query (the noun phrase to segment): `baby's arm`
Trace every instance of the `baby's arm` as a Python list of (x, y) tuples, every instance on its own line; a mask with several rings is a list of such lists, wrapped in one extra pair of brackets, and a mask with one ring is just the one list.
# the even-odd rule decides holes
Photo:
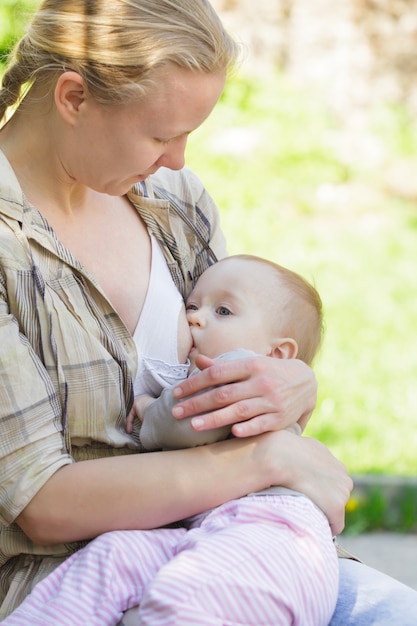
[[(198, 446), (226, 439), (230, 435), (231, 427), (227, 426), (205, 431), (195, 431), (191, 424), (191, 417), (178, 420), (172, 416), (172, 409), (176, 402), (172, 395), (172, 387), (164, 389), (158, 399), (147, 396), (137, 396), (134, 406), (128, 418), (128, 424), (133, 411), (136, 410), (132, 418), (131, 424), (135, 416), (141, 421), (140, 439), (142, 444), (147, 450), (172, 449), (178, 449)], [(285, 429), (301, 436), (301, 428), (297, 423)]]
[[(140, 434), (141, 443), (147, 450), (176, 449), (188, 448), (212, 443), (226, 439), (231, 433), (231, 425), (203, 431), (195, 431), (191, 424), (191, 417), (179, 419), (173, 417), (172, 410), (178, 400), (173, 397), (172, 392), (173, 387), (166, 387), (157, 400), (147, 396), (139, 396), (135, 399), (134, 410), (137, 405), (137, 416), (142, 423)], [(240, 349), (218, 356), (223, 360), (231, 360), (255, 354), (250, 351)], [(287, 429), (295, 434), (301, 435), (301, 429), (297, 423)], [(137, 400), (141, 402), (139, 407)], [(197, 373), (196, 369), (193, 373)]]
[(129, 414), (126, 419), (126, 430), (129, 434), (133, 432), (133, 425), (135, 418), (141, 423), (143, 422), (145, 410), (151, 403), (155, 401), (154, 397), (143, 394), (135, 397), (133, 405)]
[(145, 396), (139, 396), (136, 400), (144, 397), (139, 408), (142, 418), (138, 415), (142, 423), (140, 433), (141, 444), (148, 450), (173, 449), (188, 448), (224, 440), (229, 436), (231, 429), (230, 425), (205, 431), (195, 431), (191, 424), (191, 418), (175, 419), (172, 414), (172, 409), (177, 401), (172, 394), (172, 386), (163, 390), (159, 398), (155, 399)]

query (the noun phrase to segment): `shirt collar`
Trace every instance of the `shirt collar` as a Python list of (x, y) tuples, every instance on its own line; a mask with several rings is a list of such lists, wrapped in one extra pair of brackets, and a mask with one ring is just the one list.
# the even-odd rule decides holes
[[(0, 201), (0, 213), (2, 213), (8, 217), (15, 219), (18, 221), (23, 221), (23, 215), (25, 202), (24, 195), (16, 176), (11, 166), (4, 153), (0, 149), (0, 178), (1, 182)], [(3, 200), (6, 202), (1, 202)]]

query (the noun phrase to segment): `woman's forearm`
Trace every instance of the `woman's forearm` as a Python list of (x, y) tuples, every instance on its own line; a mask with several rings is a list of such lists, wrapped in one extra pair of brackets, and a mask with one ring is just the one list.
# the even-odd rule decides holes
[(242, 440), (231, 440), (193, 449), (130, 455), (80, 462), (60, 468), (46, 483), (19, 516), (16, 521), (32, 540), (40, 544), (52, 544), (87, 539), (107, 531), (118, 529), (144, 529), (157, 527), (199, 512), (250, 492), (269, 486), (273, 481), (272, 474), (279, 475), (278, 461), (271, 465), (267, 453), (269, 434)]
[(88, 539), (107, 531), (119, 529), (147, 529), (161, 526), (272, 485), (282, 485), (305, 494), (326, 514), (334, 535), (342, 531), (344, 524), (344, 509), (353, 485), (344, 465), (335, 458), (324, 445), (313, 439), (302, 437), (286, 431), (276, 431), (250, 438), (229, 440), (192, 449), (131, 455), (77, 463), (60, 469), (47, 482), (24, 510), (16, 521), (31, 539), (40, 544), (49, 544)]

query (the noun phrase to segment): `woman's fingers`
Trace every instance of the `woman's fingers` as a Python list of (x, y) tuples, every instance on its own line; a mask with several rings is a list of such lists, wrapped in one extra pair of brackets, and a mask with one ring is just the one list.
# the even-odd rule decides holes
[(211, 387), (230, 383), (249, 378), (252, 374), (253, 370), (257, 366), (253, 362), (258, 360), (259, 357), (231, 360), (213, 360), (198, 356), (196, 362), (201, 370), (201, 359), (203, 359), (204, 369), (196, 375), (189, 377), (174, 389), (174, 396), (177, 398), (183, 398), (207, 389)]
[(244, 437), (272, 430), (279, 430), (299, 421), (303, 428), (306, 424), (315, 404), (317, 387), (314, 375), (308, 366), (297, 360), (282, 360), (269, 357), (257, 357), (228, 361), (214, 361), (200, 356), (199, 366), (206, 369), (182, 382), (174, 391), (174, 396), (180, 400), (173, 410), (174, 417), (179, 418), (195, 416), (191, 422), (196, 430), (204, 430), (232, 424), (235, 436)]

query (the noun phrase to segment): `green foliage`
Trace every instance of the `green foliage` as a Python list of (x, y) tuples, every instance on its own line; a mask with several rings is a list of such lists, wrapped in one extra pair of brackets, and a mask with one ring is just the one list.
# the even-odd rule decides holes
[(417, 484), (391, 485), (382, 483), (380, 485), (374, 484), (364, 490), (363, 485), (353, 492), (352, 496), (346, 508), (346, 533), (353, 535), (382, 529), (400, 532), (415, 532), (417, 528)]
[(0, 61), (4, 61), (17, 39), (22, 35), (25, 23), (28, 18), (33, 7), (39, 4), (38, 0), (2, 0), (0, 6)]
[(386, 528), (385, 518), (387, 509), (387, 502), (383, 490), (374, 487), (370, 492), (366, 498), (358, 502), (353, 506), (352, 504), (348, 505), (346, 512), (346, 532), (353, 535), (377, 529)]

